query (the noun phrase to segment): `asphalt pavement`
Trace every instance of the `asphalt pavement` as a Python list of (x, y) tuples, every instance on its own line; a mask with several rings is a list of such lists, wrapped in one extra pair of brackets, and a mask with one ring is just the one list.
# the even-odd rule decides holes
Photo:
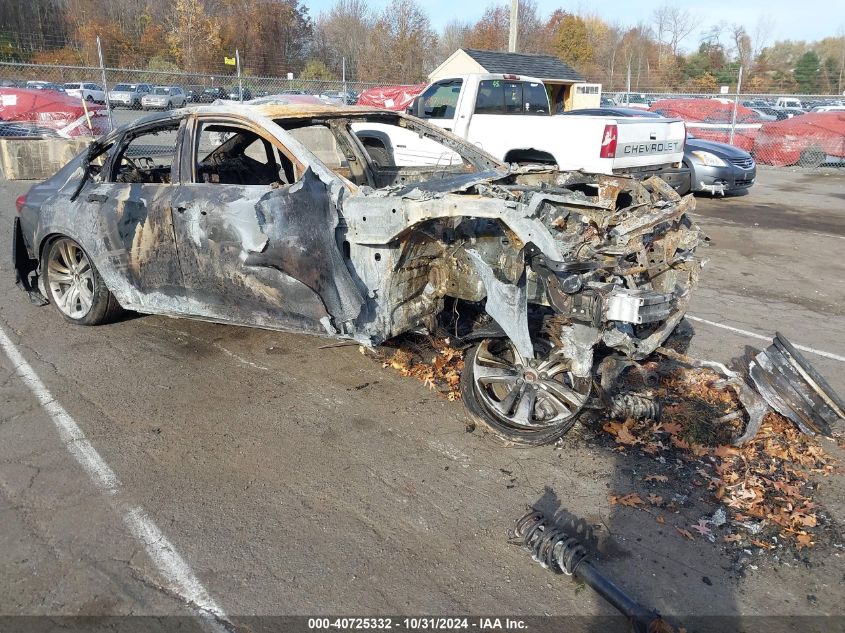
[[(621, 586), (665, 615), (845, 615), (842, 549), (821, 559), (810, 552), (805, 563), (763, 560), (738, 574), (731, 559), (705, 540), (690, 542), (639, 512), (610, 505), (606, 495), (641, 477), (621, 455), (603, 448), (576, 428), (560, 446), (526, 450), (505, 447), (478, 431), (468, 433), (465, 409), (360, 353), (356, 345), (336, 346), (329, 339), (133, 314), (112, 325), (89, 328), (68, 325), (51, 306), (37, 308), (15, 287), (8, 257), (0, 259), (0, 326), (7, 342), (0, 357), (0, 615), (198, 615), (197, 626), (256, 630), (253, 615), (497, 614), (586, 616), (613, 613), (603, 601), (568, 578), (552, 575), (507, 541), (507, 530), (526, 505), (540, 500), (579, 520), (597, 560)], [(758, 184), (745, 197), (699, 198), (696, 216), (712, 240), (700, 286), (690, 307), (695, 331), (691, 353), (725, 363), (779, 330), (793, 342), (815, 351), (806, 356), (840, 393), (845, 393), (845, 204), (845, 174), (760, 169)], [(14, 201), (31, 183), (0, 182), (0, 251), (10, 253)], [(826, 478), (818, 494), (835, 521), (845, 523), (842, 475)], [(590, 620), (572, 620), (573, 629), (594, 630)]]

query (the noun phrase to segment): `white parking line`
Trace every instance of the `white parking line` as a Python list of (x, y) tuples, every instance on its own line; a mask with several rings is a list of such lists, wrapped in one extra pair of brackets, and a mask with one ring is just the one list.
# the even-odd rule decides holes
[[(771, 342), (773, 336), (766, 336), (753, 332), (730, 326), (687, 314), (685, 318), (712, 326), (753, 338)], [(792, 344), (796, 349), (841, 362), (845, 363), (845, 357), (828, 352), (797, 344)]]
[[(196, 615), (204, 629), (212, 633), (225, 633), (231, 629), (225, 624), (230, 624), (225, 613), (213, 599), (187, 563), (142, 508), (115, 499), (115, 505), (133, 536), (141, 542), (149, 556), (167, 582), (166, 588), (198, 611)], [(84, 469), (97, 487), (116, 498), (122, 486), (117, 476), (88, 440), (76, 422), (55, 399), (5, 332), (0, 327), (0, 346), (13, 365), (15, 371), (53, 421), (66, 448)]]

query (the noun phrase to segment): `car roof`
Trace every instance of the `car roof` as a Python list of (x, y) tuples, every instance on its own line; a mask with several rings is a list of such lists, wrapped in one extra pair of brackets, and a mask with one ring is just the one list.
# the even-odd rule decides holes
[(345, 114), (356, 115), (368, 113), (400, 114), (396, 112), (382, 110), (375, 108), (359, 106), (343, 106), (308, 104), (266, 104), (255, 106), (246, 106), (254, 108), (263, 115), (272, 119), (297, 118), (324, 115), (341, 115)]

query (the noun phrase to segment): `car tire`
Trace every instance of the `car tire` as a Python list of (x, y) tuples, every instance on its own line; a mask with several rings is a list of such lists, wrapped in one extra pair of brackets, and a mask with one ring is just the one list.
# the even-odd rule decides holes
[[(464, 360), (464, 368), (461, 374), (460, 387), (461, 396), (468, 411), (473, 419), (480, 425), (506, 444), (523, 447), (539, 446), (554, 442), (570, 430), (578, 420), (583, 410), (583, 405), (568, 417), (548, 426), (533, 428), (522, 428), (509, 422), (504, 416), (496, 414), (490, 406), (488, 397), (479, 388), (476, 373), (476, 368), (480, 354), (486, 354), (492, 344), (503, 343), (505, 339), (484, 339), (468, 351)], [(585, 405), (589, 397), (592, 381), (588, 379), (575, 379), (579, 381), (577, 389), (583, 396)]]
[(815, 147), (811, 147), (801, 152), (800, 157), (797, 164), (802, 167), (817, 168), (823, 164), (827, 155), (821, 148)]
[(86, 96), (85, 99), (87, 102), (92, 103), (94, 102), (94, 100), (93, 96), (89, 94), (89, 95)]
[(65, 320), (75, 324), (90, 326), (106, 323), (113, 320), (123, 310), (108, 288), (88, 255), (76, 241), (64, 236), (59, 236), (49, 242), (42, 251), (41, 271), (44, 276), (44, 288), (48, 298)]

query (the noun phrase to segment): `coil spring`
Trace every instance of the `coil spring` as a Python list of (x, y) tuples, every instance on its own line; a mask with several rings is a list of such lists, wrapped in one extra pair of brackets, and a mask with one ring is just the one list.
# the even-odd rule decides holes
[(515, 538), (522, 545), (531, 550), (533, 558), (540, 563), (543, 567), (551, 569), (557, 573), (572, 575), (580, 562), (587, 556), (586, 548), (575, 538), (570, 536), (560, 528), (549, 524), (543, 514), (532, 509), (516, 522), (513, 533)]
[(630, 417), (640, 420), (648, 419), (653, 420), (659, 420), (661, 412), (661, 406), (659, 401), (651, 398), (632, 393), (619, 394), (613, 398), (611, 403), (610, 414), (613, 418), (620, 419), (624, 419)]

